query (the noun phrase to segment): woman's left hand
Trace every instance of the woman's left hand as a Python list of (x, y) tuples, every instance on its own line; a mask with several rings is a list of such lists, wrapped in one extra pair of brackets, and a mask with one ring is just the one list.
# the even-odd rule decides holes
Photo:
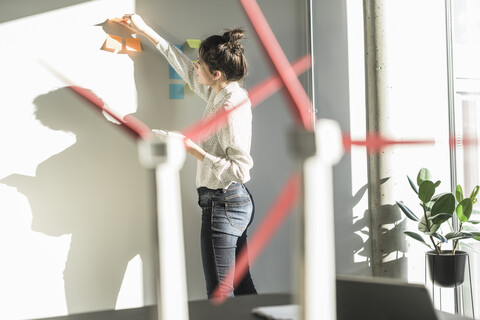
[(172, 131), (168, 132), (168, 135), (174, 135), (181, 136), (184, 140), (185, 145), (186, 149), (186, 152), (196, 157), (198, 160), (203, 161), (206, 153), (205, 150), (204, 150), (190, 139), (186, 137), (180, 133), (176, 132), (170, 132)]
[(185, 143), (187, 153), (188, 153), (196, 157), (198, 160), (203, 161), (206, 153), (205, 150), (204, 150), (190, 139), (188, 138), (184, 139)]

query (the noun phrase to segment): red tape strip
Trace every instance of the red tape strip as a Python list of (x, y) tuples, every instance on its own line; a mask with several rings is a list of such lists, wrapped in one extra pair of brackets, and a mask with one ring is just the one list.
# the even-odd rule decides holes
[(344, 148), (346, 152), (350, 151), (352, 146), (365, 146), (368, 153), (376, 153), (380, 152), (387, 147), (395, 145), (400, 145), (431, 144), (435, 144), (435, 140), (394, 140), (388, 139), (382, 136), (378, 133), (367, 133), (365, 140), (352, 140), (350, 136), (346, 134), (343, 135), (343, 142)]
[(75, 93), (82, 97), (99, 110), (105, 112), (117, 121), (122, 124), (122, 128), (127, 130), (126, 131), (136, 138), (147, 140), (151, 139), (153, 136), (151, 129), (145, 124), (132, 115), (127, 115), (122, 118), (109, 109), (102, 99), (97, 96), (90, 90), (73, 84), (73, 82), (61, 73), (43, 61), (39, 61), (43, 66), (60, 80), (67, 84)]
[[(182, 131), (183, 135), (192, 140), (198, 142), (205, 140), (215, 132), (214, 130), (220, 127), (226, 123), (229, 114), (237, 108), (247, 101), (244, 101), (236, 106), (228, 110), (221, 109), (209, 118), (199, 121), (188, 128)], [(273, 76), (257, 85), (249, 91), (249, 97), (252, 107), (253, 108), (277, 91), (282, 87), (281, 79), (277, 76)], [(300, 74), (310, 68), (312, 64), (311, 57), (307, 55), (295, 62), (292, 66), (295, 74)]]
[(311, 102), (309, 98), (298, 79), (282, 49), (262, 12), (260, 8), (255, 0), (240, 0), (247, 15), (269, 58), (281, 79), (285, 87), (292, 111), (298, 121), (308, 130), (313, 131), (313, 124), (309, 110), (313, 110)]

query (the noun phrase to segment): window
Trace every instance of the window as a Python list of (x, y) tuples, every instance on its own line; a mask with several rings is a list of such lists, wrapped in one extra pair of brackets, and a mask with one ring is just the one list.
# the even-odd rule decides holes
[[(456, 171), (457, 182), (465, 186), (464, 193), (469, 193), (475, 185), (480, 184), (480, 150), (478, 144), (480, 133), (478, 127), (480, 123), (480, 14), (480, 0), (456, 0), (451, 2), (452, 6), (452, 25), (453, 77), (454, 101), (453, 110), (456, 142), (455, 155), (456, 163), (452, 169)], [(467, 266), (465, 282), (459, 294), (460, 298), (459, 308), (468, 316), (472, 316), (471, 292), (473, 295), (475, 316), (478, 318), (480, 311), (480, 289), (478, 285), (470, 286)], [(478, 284), (480, 273), (480, 242), (473, 240), (461, 248), (470, 254), (471, 282)], [(477, 205), (472, 220), (480, 220), (480, 216)]]

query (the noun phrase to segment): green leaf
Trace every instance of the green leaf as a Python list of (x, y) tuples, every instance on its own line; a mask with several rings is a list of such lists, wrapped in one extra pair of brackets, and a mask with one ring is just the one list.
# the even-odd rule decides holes
[(475, 204), (476, 200), (476, 197), (480, 189), (480, 186), (477, 185), (472, 191), (471, 196), (470, 194), (470, 198)]
[(434, 201), (429, 201), (429, 202), (425, 204), (419, 203), (420, 206), (425, 205), (425, 210), (430, 212), (434, 203)]
[(451, 232), (445, 235), (445, 237), (446, 239), (451, 240), (459, 240), (473, 238), (476, 236), (472, 233), (466, 232)]
[(452, 215), (455, 209), (455, 198), (452, 193), (447, 193), (442, 196), (436, 200), (432, 207), (431, 212), (433, 216), (434, 216), (440, 213), (444, 213)]
[(433, 202), (437, 200), (441, 197), (449, 193), (444, 192), (443, 193), (439, 193), (439, 194), (435, 195), (431, 198), (431, 202), (432, 200)]
[(435, 187), (432, 181), (427, 180), (422, 182), (419, 188), (419, 199), (424, 203), (426, 203), (430, 201), (435, 192)]
[(425, 233), (430, 236), (434, 237), (444, 243), (448, 242), (448, 240), (442, 235), (438, 233), (434, 232), (435, 233), (429, 232)]
[(410, 219), (414, 221), (419, 221), (418, 217), (405, 205), (404, 206), (403, 202), (396, 202), (396, 203), (405, 215)]
[(456, 190), (456, 198), (457, 202), (461, 203), (460, 202), (464, 199), (463, 193), (463, 190), (461, 186), (462, 185), (457, 185)]
[(429, 170), (425, 168), (421, 168), (417, 176), (417, 185), (420, 186), (425, 181), (430, 181), (431, 179), (431, 175)]
[(434, 185), (435, 185), (436, 189), (441, 183), (441, 181), (439, 180), (437, 181), (436, 181)]
[(462, 228), (460, 231), (464, 232), (468, 232), (470, 233), (478, 231), (477, 228), (476, 228), (472, 225), (468, 224), (464, 224), (463, 223)]
[(407, 176), (407, 178), (411, 187), (416, 194), (418, 194), (418, 190), (416, 186), (410, 178), (410, 177)]
[(434, 224), (438, 224), (439, 225), (443, 223), (453, 217), (453, 214), (444, 213), (441, 213), (437, 214), (428, 218), (428, 220), (432, 221)]
[(467, 222), (467, 223), (474, 224), (474, 225), (479, 224), (480, 224), (480, 221), (478, 220), (470, 220), (468, 221)]
[(417, 233), (408, 231), (405, 231), (404, 234), (405, 234), (429, 247), (429, 248), (433, 250), (430, 245), (427, 244), (424, 240), (422, 236)]
[(476, 241), (480, 241), (480, 232), (472, 232), (470, 233), (474, 235), (473, 239), (478, 240)]
[(473, 204), (472, 205), (472, 201), (470, 198), (466, 198), (460, 202), (457, 206), (456, 208), (456, 212), (458, 219), (462, 222), (467, 222), (471, 216)]
[[(418, 225), (419, 232), (420, 231), (424, 233), (430, 232), (433, 233), (437, 231), (440, 227), (440, 224), (435, 224), (432, 222), (429, 223), (430, 229), (431, 230), (428, 230), (427, 225), (427, 223), (425, 219), (425, 216), (422, 216)], [(427, 218), (431, 217), (430, 216), (430, 215), (431, 214), (427, 213)]]

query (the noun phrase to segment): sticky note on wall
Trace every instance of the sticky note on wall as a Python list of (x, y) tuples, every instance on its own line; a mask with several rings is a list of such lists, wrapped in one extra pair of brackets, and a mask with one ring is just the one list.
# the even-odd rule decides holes
[(200, 47), (201, 41), (200, 39), (186, 39), (186, 41), (188, 45), (190, 48), (194, 48), (198, 49)]
[(141, 46), (140, 39), (134, 38), (123, 38), (123, 37), (111, 34), (107, 34), (107, 38), (104, 43), (101, 49), (107, 51), (117, 53), (122, 53), (141, 52), (142, 50)]
[(184, 85), (182, 84), (169, 84), (169, 99), (184, 99)]
[(125, 47), (127, 51), (133, 51), (138, 52), (142, 51), (140, 41), (140, 39), (134, 38), (125, 38)]
[[(181, 78), (175, 70), (170, 64), (169, 66), (169, 79), (181, 79)], [(183, 45), (174, 45), (178, 48), (183, 52), (184, 52), (184, 49)]]
[(116, 18), (109, 19), (107, 19), (117, 23), (127, 23), (128, 21), (128, 19), (126, 19), (115, 17)]
[(122, 50), (122, 37), (110, 34), (107, 34), (107, 38), (105, 41), (104, 46), (104, 50), (114, 52), (118, 52)]

